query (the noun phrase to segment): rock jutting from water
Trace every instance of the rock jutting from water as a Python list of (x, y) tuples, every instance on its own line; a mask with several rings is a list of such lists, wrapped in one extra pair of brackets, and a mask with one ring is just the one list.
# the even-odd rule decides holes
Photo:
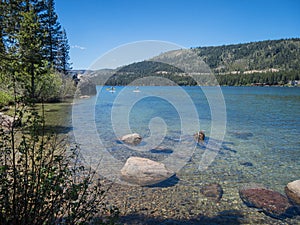
[(262, 210), (265, 214), (275, 218), (282, 218), (286, 216), (287, 211), (291, 206), (287, 198), (278, 192), (268, 189), (260, 185), (256, 186), (252, 184), (253, 185), (248, 185), (240, 189), (239, 192), (240, 197), (245, 204), (250, 207), (254, 207)]
[(205, 140), (205, 136), (204, 131), (200, 131), (194, 134), (194, 138), (197, 143), (200, 143), (204, 141)]
[(135, 184), (142, 186), (148, 186), (156, 184), (168, 179), (169, 178), (175, 175), (175, 173), (166, 168), (166, 166), (162, 163), (151, 160), (146, 158), (136, 157), (131, 157), (129, 158), (128, 158), (124, 166), (121, 170), (121, 179), (125, 181), (130, 183)]
[(142, 142), (142, 138), (141, 135), (137, 134), (138, 133), (134, 133), (132, 134), (128, 134), (121, 137), (120, 140), (121, 141), (127, 144), (133, 145), (137, 145), (140, 144), (141, 140)]
[(288, 183), (286, 187), (285, 188), (285, 192), (290, 201), (294, 204), (300, 206), (300, 180), (295, 180), (295, 181)]

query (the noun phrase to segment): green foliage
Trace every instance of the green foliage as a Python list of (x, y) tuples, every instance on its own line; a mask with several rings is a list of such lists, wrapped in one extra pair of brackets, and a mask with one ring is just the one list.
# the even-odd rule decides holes
[(39, 93), (37, 95), (37, 99), (38, 99), (43, 102), (55, 102), (59, 101), (62, 97), (63, 80), (61, 75), (57, 73), (52, 72), (54, 73), (49, 72), (40, 77), (40, 82), (38, 83), (38, 87), (36, 88)]
[(299, 72), (297, 71), (285, 71), (281, 72), (268, 72), (264, 73), (242, 74), (237, 74), (217, 75), (216, 77), (220, 85), (237, 86), (245, 86), (261, 84), (262, 85), (286, 85), (289, 81), (294, 80), (299, 80)]
[(76, 86), (74, 85), (74, 81), (70, 78), (58, 73), (54, 71), (49, 71), (51, 72), (46, 73), (42, 76), (40, 76), (40, 79), (36, 88), (37, 92), (37, 96), (36, 97), (39, 102), (58, 102), (67, 97), (67, 98), (71, 98), (73, 97), (75, 92), (76, 92)]
[(69, 46), (67, 37), (65, 29), (63, 29), (58, 21), (58, 17), (55, 11), (55, 5), (54, 0), (46, 0), (44, 1), (40, 1), (38, 13), (40, 20), (41, 28), (44, 35), (43, 44), (44, 48), (42, 49), (44, 50), (43, 54), (45, 58), (54, 69), (64, 74), (67, 74), (67, 72), (70, 68), (69, 59), (70, 61), (69, 52), (70, 48)]
[(59, 63), (56, 56), (57, 56), (59, 50), (58, 47), (58, 43), (61, 30), (61, 26), (58, 21), (58, 17), (55, 11), (54, 6), (55, 8), (54, 1), (55, 0), (46, 0), (40, 3), (39, 17), (42, 31), (44, 35), (43, 43), (44, 47), (44, 55), (48, 62), (55, 68), (59, 65)]
[(61, 98), (73, 98), (74, 96), (75, 91), (76, 93), (76, 86), (74, 85), (74, 81), (73, 79), (68, 77), (65, 77), (61, 80), (63, 81), (60, 92), (61, 94)]
[[(3, 82), (1, 87), (5, 91), (10, 91), (12, 82), (18, 87), (17, 92), (21, 94), (25, 93), (27, 98), (31, 98), (31, 101), (50, 101), (57, 100), (62, 92), (62, 82), (58, 75), (54, 75), (54, 73), (66, 73), (69, 68), (69, 47), (66, 33), (61, 27), (54, 9), (54, 0), (7, 0), (0, 2), (0, 68), (0, 75)], [(42, 86), (47, 91), (41, 91)], [(55, 83), (59, 86), (54, 87)], [(51, 81), (52, 77), (55, 80)]]
[(65, 32), (61, 30), (54, 9), (54, 0), (0, 0), (0, 105), (11, 102), (14, 110), (12, 119), (7, 116), (3, 117), (0, 128), (0, 224), (6, 225), (49, 224), (88, 224), (96, 221), (100, 224), (104, 224), (102, 218), (107, 214), (111, 214), (106, 219), (111, 225), (118, 214), (117, 209), (108, 207), (103, 201), (105, 191), (95, 173), (91, 168), (85, 168), (80, 162), (79, 155), (79, 149), (76, 147), (69, 149), (67, 142), (56, 135), (47, 136), (45, 127), (44, 108), (39, 116), (35, 102), (53, 101), (60, 99), (62, 94), (72, 91), (69, 80), (64, 78), (57, 72), (65, 72), (68, 68), (68, 53), (67, 38)]
[(24, 86), (30, 97), (34, 100), (36, 96), (37, 87), (38, 79), (44, 74), (45, 70), (42, 55), (42, 35), (40, 31), (40, 25), (37, 16), (33, 10), (33, 9), (28, 10), (30, 11), (21, 12), (23, 19), (20, 23), (20, 29), (17, 35), (19, 46), (18, 50), (17, 55), (20, 61), (20, 65), (23, 72), (23, 77), (25, 86)]
[(165, 63), (152, 61), (141, 61), (143, 62), (133, 63), (131, 64), (123, 67), (118, 70), (118, 73), (139, 73), (143, 74), (160, 72), (165, 71), (173, 73), (180, 73), (184, 72), (180, 69), (171, 65)]
[[(76, 146), (69, 150), (65, 147), (67, 142), (56, 135), (46, 136), (44, 133), (44, 118), (37, 113), (34, 106), (29, 104), (25, 109), (16, 109), (14, 117), (23, 120), (22, 126), (18, 128), (13, 126), (0, 129), (0, 198), (0, 224), (6, 225), (49, 224), (89, 224), (97, 220), (98, 224), (104, 224), (103, 219), (110, 224), (117, 218), (118, 210), (113, 208), (112, 212), (110, 207), (103, 202), (103, 198), (106, 190), (102, 186), (94, 171), (90, 168), (86, 168), (80, 163), (79, 150)], [(22, 115), (26, 114), (26, 120)]]
[[(178, 68), (168, 64), (159, 62), (149, 61), (142, 61), (144, 62), (134, 63), (129, 65), (121, 68), (114, 74), (110, 78), (106, 83), (106, 85), (114, 86), (118, 85), (122, 86), (123, 85), (127, 85), (136, 80), (142, 78), (151, 76), (153, 80), (157, 77), (162, 77), (170, 80), (174, 82), (179, 85), (196, 85), (196, 83), (190, 76), (186, 76), (182, 70)], [(143, 83), (143, 85), (153, 85), (150, 78), (149, 83)]]
[(24, 65), (34, 63), (36, 64), (41, 62), (42, 58), (42, 34), (40, 29), (40, 25), (38, 21), (38, 18), (33, 9), (28, 10), (30, 11), (21, 12), (22, 19), (20, 23), (20, 29), (18, 33), (17, 32), (18, 46), (18, 54)]
[(10, 94), (6, 92), (0, 90), (0, 108), (7, 105), (11, 104), (14, 100), (13, 96)]
[(281, 70), (300, 70), (300, 38), (291, 38), (293, 39), (270, 40), (243, 44), (227, 45), (212, 47), (199, 47), (194, 49), (199, 56), (206, 62), (215, 73), (229, 73), (233, 71), (260, 70), (273, 68)]
[(69, 46), (67, 37), (65, 29), (63, 29), (60, 33), (59, 31), (58, 46), (59, 50), (57, 54), (57, 56), (56, 69), (60, 72), (66, 75), (68, 71), (69, 69), (70, 71), (71, 66), (69, 62), (70, 59), (69, 54), (70, 46)]
[[(197, 85), (196, 81), (191, 77), (197, 76), (197, 72), (202, 75), (197, 77), (200, 79), (201, 85), (216, 85), (214, 78), (204, 74), (215, 74), (220, 85), (249, 85), (257, 83), (264, 83), (270, 85), (285, 85), (290, 81), (299, 80), (300, 68), (300, 38), (294, 38), (290, 39), (272, 40), (242, 44), (228, 45), (212, 47), (200, 47), (189, 50), (179, 50), (167, 52), (153, 58), (152, 61), (146, 61), (135, 63), (119, 68), (116, 72), (108, 71), (99, 71), (97, 76), (93, 76), (93, 80), (103, 86), (102, 75), (111, 76), (105, 85), (127, 85), (140, 78), (152, 76), (156, 79), (160, 77), (166, 78), (173, 81), (179, 85)], [(173, 66), (175, 64), (187, 71), (183, 71)], [(152, 85), (151, 81), (140, 85)], [(205, 65), (206, 62), (211, 70)], [(192, 73), (190, 77), (188, 71)], [(161, 61), (166, 62), (168, 63), (161, 63)]]

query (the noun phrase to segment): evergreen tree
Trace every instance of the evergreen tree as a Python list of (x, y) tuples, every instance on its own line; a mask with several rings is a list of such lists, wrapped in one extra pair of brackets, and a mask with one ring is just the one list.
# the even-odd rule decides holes
[[(42, 43), (43, 35), (40, 28), (40, 24), (37, 16), (34, 10), (30, 4), (29, 6), (29, 11), (23, 12), (21, 14), (23, 18), (20, 24), (20, 29), (18, 33), (17, 38), (19, 46), (18, 53), (19, 59), (22, 61), (21, 66), (25, 75), (24, 79), (25, 87), (30, 94), (31, 99), (35, 99), (36, 95), (36, 83), (39, 78), (44, 72), (43, 63), (44, 63), (42, 55)], [(30, 80), (30, 83), (26, 82), (27, 79)]]
[(15, 74), (20, 73), (20, 69), (18, 63), (19, 65), (20, 60), (17, 55), (18, 47), (17, 33), (19, 32), (20, 27), (20, 23), (22, 19), (21, 11), (24, 11), (24, 2), (21, 0), (1, 0), (0, 10), (0, 20), (1, 38), (0, 49), (1, 47), (0, 54), (0, 66), (1, 84), (4, 89), (3, 90), (7, 93), (11, 91), (10, 88), (12, 83), (15, 78)]
[[(0, 94), (0, 99), (2, 93), (12, 93), (16, 91), (21, 95), (25, 94), (33, 100), (48, 99), (48, 95), (52, 97), (49, 99), (59, 99), (59, 91), (56, 90), (61, 87), (61, 76), (55, 75), (55, 71), (59, 71), (66, 72), (69, 67), (68, 61), (69, 59), (69, 47), (65, 31), (62, 31), (60, 26), (57, 20), (57, 16), (54, 10), (54, 0), (0, 0)], [(54, 84), (59, 84), (57, 88), (53, 87)], [(51, 92), (47, 93), (43, 90), (48, 90)], [(51, 66), (54, 70), (50, 70)]]
[(2, 55), (3, 57), (5, 53), (4, 38), (4, 22), (5, 6), (5, 2), (1, 1), (0, 4), (0, 64), (2, 60)]
[(46, 58), (50, 65), (56, 69), (60, 66), (60, 62), (58, 58), (59, 46), (59, 41), (61, 30), (61, 26), (58, 21), (58, 17), (55, 11), (55, 7), (54, 0), (43, 0), (38, 6), (37, 8), (40, 19), (40, 21), (44, 36), (43, 45), (44, 53), (44, 57)]
[(67, 37), (65, 29), (64, 29), (60, 32), (60, 36), (58, 46), (58, 51), (59, 49), (57, 56), (58, 59), (57, 70), (62, 73), (66, 75), (68, 70), (71, 68), (70, 65), (69, 61), (70, 59), (69, 54), (70, 46), (69, 46)]
[[(1, 33), (3, 44), (6, 48), (6, 54), (15, 54), (17, 50), (18, 46), (17, 45), (18, 43), (16, 39), (16, 36), (20, 28), (20, 23), (22, 19), (21, 12), (24, 11), (24, 2), (21, 0), (2, 0), (1, 3)], [(4, 54), (4, 58), (6, 58), (5, 56)]]

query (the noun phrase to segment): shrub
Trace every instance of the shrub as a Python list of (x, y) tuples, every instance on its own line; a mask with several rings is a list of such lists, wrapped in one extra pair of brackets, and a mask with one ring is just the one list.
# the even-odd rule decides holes
[(13, 101), (13, 96), (6, 92), (0, 90), (0, 108), (7, 105), (11, 104)]
[(56, 72), (50, 71), (49, 72), (43, 75), (37, 83), (36, 92), (38, 100), (38, 101), (51, 102), (57, 102), (61, 99), (61, 95), (63, 84), (62, 76)]
[[(21, 128), (12, 127), (9, 131), (1, 129), (0, 135), (0, 224), (6, 225), (47, 224), (89, 224), (96, 220), (98, 224), (105, 224), (104, 221), (109, 224), (113, 224), (118, 214), (118, 210), (114, 208), (110, 209), (103, 201), (106, 190), (101, 186), (100, 181), (93, 170), (85, 167), (80, 163), (79, 156), (79, 151), (78, 147), (67, 149), (65, 140), (61, 139), (56, 135), (52, 135), (48, 136), (44, 135), (44, 118), (38, 115), (32, 106), (27, 111), (19, 110), (15, 110), (15, 118), (21, 118), (24, 113), (28, 115), (24, 124)], [(111, 215), (103, 219), (108, 212)]]

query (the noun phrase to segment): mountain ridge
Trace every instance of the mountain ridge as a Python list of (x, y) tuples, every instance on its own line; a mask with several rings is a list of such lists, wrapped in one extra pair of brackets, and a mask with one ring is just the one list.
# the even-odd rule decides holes
[[(263, 83), (271, 85), (283, 85), (292, 80), (299, 80), (300, 66), (300, 38), (291, 38), (287, 39), (270, 40), (240, 44), (234, 44), (218, 46), (198, 47), (187, 49), (174, 50), (163, 53), (148, 60), (138, 62), (123, 66), (115, 70), (110, 70), (106, 75), (105, 85), (127, 85), (137, 79), (149, 76), (159, 76), (173, 81), (179, 85), (197, 85), (197, 82), (193, 81), (191, 74), (205, 75), (215, 75), (220, 85), (249, 85), (255, 83)], [(98, 71), (89, 72), (97, 84), (100, 84), (95, 77), (104, 77), (105, 72), (100, 70)], [(202, 85), (212, 85), (211, 79), (206, 78)], [(102, 81), (101, 85), (105, 84)]]

